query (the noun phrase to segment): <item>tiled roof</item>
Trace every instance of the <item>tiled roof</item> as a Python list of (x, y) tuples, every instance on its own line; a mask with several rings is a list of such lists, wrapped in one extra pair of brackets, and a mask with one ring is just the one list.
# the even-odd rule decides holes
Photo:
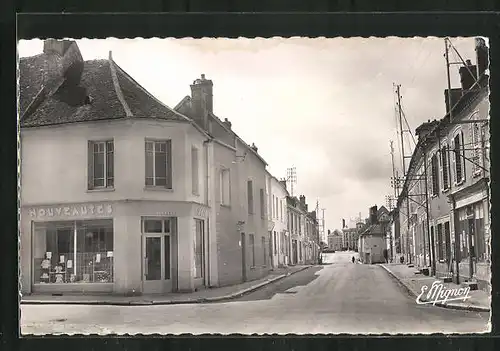
[[(84, 62), (83, 69), (80, 80), (76, 84), (66, 80), (56, 92), (45, 97), (34, 111), (30, 111), (21, 121), (21, 127), (33, 127), (78, 122), (105, 120), (127, 117), (122, 101), (120, 101), (119, 94), (123, 94), (124, 100), (130, 109), (134, 117), (144, 117), (159, 118), (171, 120), (185, 120), (185, 118), (157, 100), (129, 76), (110, 59), (106, 60), (93, 60)], [(57, 60), (57, 55), (40, 54), (32, 57), (21, 58), (19, 63), (20, 117), (24, 114), (27, 108), (42, 88), (45, 75), (50, 74), (51, 61)], [(116, 68), (118, 88), (113, 80), (112, 68)]]
[(186, 117), (165, 105), (159, 101), (149, 93), (138, 83), (122, 69), (117, 64), (113, 62), (116, 68), (118, 82), (126, 102), (130, 109), (134, 117), (145, 117), (183, 121), (189, 121)]

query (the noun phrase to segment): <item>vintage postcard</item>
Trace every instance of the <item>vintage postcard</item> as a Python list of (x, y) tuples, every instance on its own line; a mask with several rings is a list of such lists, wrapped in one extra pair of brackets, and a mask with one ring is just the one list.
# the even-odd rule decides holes
[(456, 38), (295, 38), (257, 39), (73, 39), (21, 40), (18, 45), (18, 107), (20, 162), (20, 325), (22, 335), (41, 334), (381, 334), (482, 333), (490, 331), (491, 270), (490, 223), (489, 41), (484, 37)]

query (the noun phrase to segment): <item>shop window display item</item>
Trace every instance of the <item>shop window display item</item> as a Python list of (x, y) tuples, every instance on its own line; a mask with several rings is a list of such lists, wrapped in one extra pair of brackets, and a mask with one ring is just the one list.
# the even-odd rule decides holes
[(113, 232), (112, 219), (101, 220), (66, 222), (55, 222), (35, 223), (33, 233), (33, 246), (34, 284), (101, 283), (113, 283)]

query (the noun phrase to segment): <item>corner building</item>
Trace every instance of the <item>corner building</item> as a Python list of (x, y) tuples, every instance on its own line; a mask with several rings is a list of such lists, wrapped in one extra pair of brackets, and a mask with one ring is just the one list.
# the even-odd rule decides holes
[[(252, 221), (238, 216), (245, 211), (237, 206), (240, 187), (238, 176), (232, 180), (233, 194), (228, 195), (219, 188), (228, 181), (222, 179), (222, 166), (214, 160), (222, 154), (221, 147), (231, 151), (225, 164), (230, 169), (242, 167), (233, 162), (239, 149), (252, 149), (230, 133), (236, 144), (232, 147), (210, 135), (206, 115), (206, 97), (200, 98), (198, 84), (191, 85), (196, 119), (164, 105), (145, 90), (114, 62), (111, 53), (106, 60), (84, 61), (76, 43), (71, 41), (46, 40), (42, 54), (20, 59), (21, 193), (20, 256), (22, 293), (67, 293), (156, 294), (187, 291), (234, 282), (243, 278), (244, 274), (241, 255), (248, 256), (240, 247), (238, 239), (231, 241), (219, 231), (228, 222), (222, 215), (220, 196), (234, 196), (232, 221), (245, 223), (245, 230), (256, 232), (266, 240), (267, 224), (262, 216)], [(228, 275), (223, 267), (231, 265), (221, 252), (239, 252), (239, 277)], [(240, 172), (247, 178), (256, 178), (255, 190), (265, 186), (265, 162), (252, 150), (263, 174), (247, 176), (245, 169)], [(247, 275), (252, 279), (266, 273), (263, 265)], [(237, 232), (235, 222), (232, 233), (235, 237)]]

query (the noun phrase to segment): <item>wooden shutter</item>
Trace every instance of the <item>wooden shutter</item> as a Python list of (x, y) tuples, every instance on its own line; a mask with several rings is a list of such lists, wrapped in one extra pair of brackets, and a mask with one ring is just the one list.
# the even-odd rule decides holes
[(87, 180), (88, 184), (88, 190), (93, 189), (94, 182), (93, 179), (94, 172), (93, 163), (93, 147), (94, 143), (92, 141), (88, 141), (88, 176)]

